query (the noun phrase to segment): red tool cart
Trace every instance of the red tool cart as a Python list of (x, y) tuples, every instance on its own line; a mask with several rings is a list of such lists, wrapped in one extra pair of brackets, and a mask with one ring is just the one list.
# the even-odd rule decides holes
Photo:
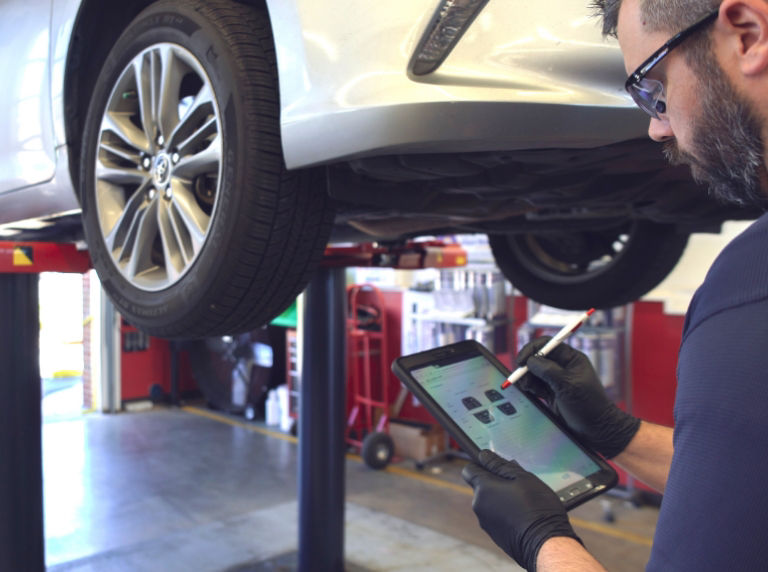
[[(393, 355), (388, 346), (384, 298), (377, 288), (367, 284), (347, 287), (347, 404), (348, 416), (346, 434), (348, 444), (359, 449), (364, 460), (370, 468), (383, 469), (390, 461), (394, 452), (394, 443), (389, 434), (389, 419), (399, 411), (408, 393), (403, 388), (391, 405), (390, 400), (390, 384), (392, 380), (389, 367)], [(404, 244), (386, 245), (366, 243), (349, 246), (335, 245), (326, 249), (323, 267), (385, 267), (406, 269), (445, 268), (466, 265), (467, 253), (460, 245), (437, 240), (425, 241), (409, 241)], [(287, 367), (291, 417), (298, 418), (299, 376), (295, 332), (288, 331)]]
[(389, 423), (389, 376), (386, 322), (380, 292), (374, 285), (351, 285), (347, 290), (348, 314), (347, 325), (348, 385), (348, 398), (350, 409), (347, 425), (347, 443), (359, 448), (364, 461), (370, 468), (383, 469), (391, 460), (394, 450), (394, 443), (388, 433)]

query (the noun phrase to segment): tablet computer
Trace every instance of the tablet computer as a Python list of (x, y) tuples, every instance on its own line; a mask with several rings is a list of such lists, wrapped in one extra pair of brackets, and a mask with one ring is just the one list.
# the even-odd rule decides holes
[(475, 460), (481, 449), (490, 449), (506, 459), (514, 459), (527, 470), (535, 474), (555, 491), (568, 510), (607, 490), (617, 483), (617, 473), (603, 458), (583, 445), (560, 423), (543, 403), (513, 385), (504, 390), (500, 387), (510, 372), (491, 352), (473, 339), (398, 358), (392, 364), (393, 372), (443, 426), (461, 447)]

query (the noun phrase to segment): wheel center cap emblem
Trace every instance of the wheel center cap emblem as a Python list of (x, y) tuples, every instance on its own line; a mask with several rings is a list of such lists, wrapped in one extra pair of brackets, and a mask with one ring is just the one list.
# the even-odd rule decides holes
[(171, 176), (171, 163), (169, 158), (166, 154), (162, 153), (155, 157), (153, 165), (153, 176), (156, 185), (164, 187), (168, 184)]

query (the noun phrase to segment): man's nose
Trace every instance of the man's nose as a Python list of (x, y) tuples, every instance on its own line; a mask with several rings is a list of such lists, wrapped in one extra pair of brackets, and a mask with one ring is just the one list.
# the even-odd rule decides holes
[(661, 119), (651, 118), (648, 131), (649, 137), (656, 142), (664, 142), (674, 137), (674, 134), (669, 123), (666, 119)]

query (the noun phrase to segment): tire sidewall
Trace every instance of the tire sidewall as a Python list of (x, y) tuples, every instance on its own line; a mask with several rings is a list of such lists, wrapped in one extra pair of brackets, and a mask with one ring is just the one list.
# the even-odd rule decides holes
[[(631, 269), (638, 256), (642, 256), (648, 244), (648, 238), (642, 226), (635, 222), (626, 234), (630, 237), (619, 253), (605, 265), (582, 275), (562, 275), (562, 281), (556, 283), (566, 287), (570, 286), (591, 288), (599, 287), (604, 280), (604, 276), (616, 273), (623, 273)], [(523, 240), (509, 240), (509, 249), (515, 255), (514, 260), (523, 268), (533, 276), (542, 280), (547, 280), (550, 275), (557, 275), (556, 271), (542, 269), (535, 266), (538, 259), (537, 255), (526, 242), (524, 237)], [(624, 234), (618, 229), (616, 235)]]
[[(241, 194), (235, 191), (245, 186), (245, 157), (241, 157), (239, 150), (244, 148), (245, 127), (238, 123), (240, 94), (236, 80), (236, 59), (218, 29), (192, 8), (160, 2), (139, 15), (118, 40), (111, 51), (97, 80), (85, 125), (83, 158), (81, 165), (83, 223), (90, 254), (103, 286), (121, 312), (139, 327), (144, 319), (155, 323), (159, 316), (169, 323), (203, 302), (204, 293), (216, 287), (215, 283), (226, 279), (225, 266), (228, 262), (226, 252), (230, 238), (236, 230)], [(108, 251), (99, 225), (95, 202), (95, 176), (96, 152), (102, 118), (110, 95), (120, 75), (133, 58), (145, 49), (157, 43), (174, 43), (186, 49), (196, 57), (208, 76), (219, 108), (222, 143), (221, 174), (216, 207), (205, 242), (193, 264), (179, 281), (163, 290), (147, 291), (135, 287), (121, 274)]]
[(565, 309), (579, 310), (589, 307), (605, 308), (622, 305), (633, 301), (645, 294), (667, 276), (682, 255), (688, 238), (687, 234), (677, 234), (674, 227), (645, 221), (635, 221), (630, 238), (620, 256), (600, 271), (560, 282), (549, 280), (530, 268), (534, 255), (530, 253), (524, 255), (530, 259), (526, 262), (521, 261), (519, 253), (514, 252), (521, 246), (513, 247), (510, 242), (518, 239), (514, 237), (503, 237), (503, 242), (497, 237), (491, 238), (491, 246), (496, 263), (508, 280), (527, 297), (544, 304)]

